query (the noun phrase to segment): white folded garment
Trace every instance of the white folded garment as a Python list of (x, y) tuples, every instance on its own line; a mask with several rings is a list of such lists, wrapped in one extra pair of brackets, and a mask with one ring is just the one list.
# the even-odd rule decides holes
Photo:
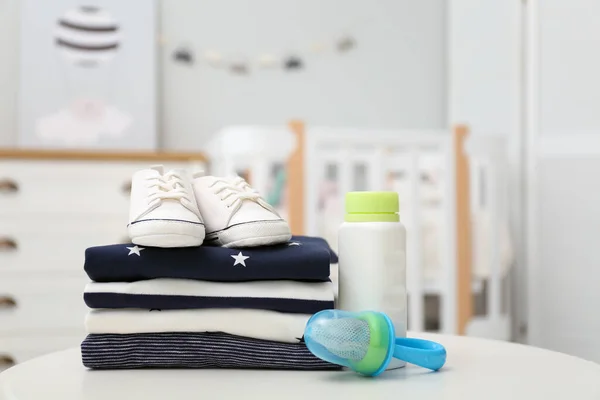
[(271, 281), (223, 282), (216, 282), (185, 279), (158, 278), (133, 282), (98, 283), (94, 282), (88, 283), (85, 288), (84, 293), (114, 293), (136, 295), (162, 295), (185, 296), (220, 297), (274, 298), (289, 299), (297, 299), (333, 301), (334, 292), (332, 282)]
[(121, 334), (175, 332), (221, 332), (246, 337), (292, 343), (296, 343), (302, 340), (306, 324), (311, 314), (294, 314), (263, 310), (239, 309), (157, 310), (138, 310), (124, 309), (112, 310), (103, 309), (89, 311), (86, 317), (85, 324), (88, 334)]
[(145, 281), (109, 283), (90, 283), (85, 287), (84, 300), (91, 309), (158, 309), (162, 310), (179, 309), (229, 308), (270, 310), (288, 313), (313, 314), (322, 310), (334, 308), (334, 291), (332, 282), (263, 281), (233, 282), (213, 282), (185, 279), (159, 278)]

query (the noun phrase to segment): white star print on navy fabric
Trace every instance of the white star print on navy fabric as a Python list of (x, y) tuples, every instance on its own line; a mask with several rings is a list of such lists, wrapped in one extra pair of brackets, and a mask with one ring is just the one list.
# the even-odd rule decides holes
[(137, 245), (133, 247), (126, 247), (129, 251), (128, 256), (133, 255), (131, 254), (136, 254), (137, 256), (141, 256), (140, 253), (140, 252), (144, 250), (146, 248), (138, 247)]
[(288, 243), (288, 246), (301, 246), (301, 243), (297, 242), (292, 242)]
[(233, 265), (234, 266), (240, 264), (245, 267), (246, 267), (245, 260), (251, 258), (248, 256), (244, 256), (241, 251), (240, 253), (239, 251), (238, 255), (231, 255), (232, 259), (233, 257), (235, 261)]

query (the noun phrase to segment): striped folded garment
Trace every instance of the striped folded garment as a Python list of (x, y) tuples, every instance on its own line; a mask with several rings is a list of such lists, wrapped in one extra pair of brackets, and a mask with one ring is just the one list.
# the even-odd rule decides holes
[(309, 370), (339, 370), (339, 366), (321, 360), (313, 355), (303, 343), (286, 343), (242, 337), (223, 333), (150, 333), (146, 334), (89, 334), (81, 345), (83, 366), (93, 369), (173, 368), (247, 368)]
[(185, 279), (159, 278), (134, 282), (98, 283), (94, 282), (87, 284), (84, 293), (84, 301), (92, 309), (122, 309), (129, 308), (171, 310), (176, 309), (239, 308), (268, 310), (291, 313), (313, 314), (322, 310), (334, 308), (334, 290), (332, 282), (264, 281), (234, 282), (214, 282)]

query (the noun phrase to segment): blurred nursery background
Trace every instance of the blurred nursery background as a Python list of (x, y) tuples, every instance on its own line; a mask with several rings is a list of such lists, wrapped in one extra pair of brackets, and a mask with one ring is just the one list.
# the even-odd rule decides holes
[(450, 333), (531, 344), (600, 362), (599, 271), (598, 239), (600, 187), (593, 177), (600, 168), (600, 57), (594, 49), (600, 45), (600, 4), (592, 0), (371, 0), (252, 0), (152, 0), (0, 0), (0, 345), (0, 369), (49, 352), (78, 345), (84, 336), (81, 290), (86, 281), (82, 266), (85, 247), (125, 241), (131, 173), (154, 164), (202, 169), (212, 174), (238, 174), (245, 177), (289, 222), (294, 233), (321, 236), (337, 249), (337, 230), (343, 219), (343, 194), (353, 190), (396, 190), (400, 195), (400, 216), (408, 231), (409, 330)]

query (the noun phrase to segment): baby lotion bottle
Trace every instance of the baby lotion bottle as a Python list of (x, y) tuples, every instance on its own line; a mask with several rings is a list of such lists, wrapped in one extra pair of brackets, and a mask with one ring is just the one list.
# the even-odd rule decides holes
[[(407, 320), (406, 261), (406, 231), (399, 219), (399, 201), (397, 192), (348, 192), (345, 199), (345, 214), (344, 221), (339, 229), (338, 240), (339, 264), (339, 293), (336, 308), (355, 312), (368, 310), (384, 312), (390, 317), (395, 327), (397, 337), (406, 337)], [(387, 369), (402, 367), (405, 363), (396, 359)]]

